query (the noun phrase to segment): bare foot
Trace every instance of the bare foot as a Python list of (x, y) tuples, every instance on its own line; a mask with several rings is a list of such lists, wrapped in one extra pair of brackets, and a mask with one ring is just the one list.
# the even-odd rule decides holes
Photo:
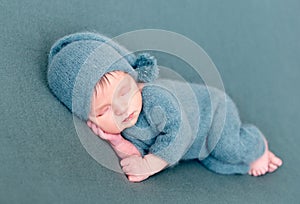
[(248, 173), (249, 174), (253, 176), (260, 176), (266, 174), (268, 170), (269, 158), (269, 154), (268, 145), (266, 139), (264, 139), (265, 143), (265, 151), (262, 156), (250, 164), (250, 169)]
[(269, 152), (269, 158), (268, 171), (269, 173), (274, 172), (277, 168), (281, 166), (283, 162), (282, 161), (282, 160), (275, 155), (270, 151)]
[(249, 174), (253, 176), (260, 176), (265, 174), (268, 172), (273, 172), (279, 167), (282, 165), (282, 160), (274, 155), (268, 148), (268, 144), (266, 140), (267, 139), (264, 139), (266, 147), (265, 150), (264, 154), (259, 158), (250, 164), (250, 169), (248, 173)]

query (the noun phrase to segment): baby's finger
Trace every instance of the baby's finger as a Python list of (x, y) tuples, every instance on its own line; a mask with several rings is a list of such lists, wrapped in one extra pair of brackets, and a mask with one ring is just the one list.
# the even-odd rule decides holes
[(126, 175), (130, 174), (130, 168), (128, 166), (124, 166), (122, 169), (122, 170)]
[(122, 160), (121, 161), (120, 163), (122, 167), (127, 166), (128, 166), (130, 162), (128, 158), (126, 158)]
[(148, 178), (150, 176), (134, 176), (130, 175), (129, 177), (128, 175), (128, 180), (132, 182), (140, 182)]

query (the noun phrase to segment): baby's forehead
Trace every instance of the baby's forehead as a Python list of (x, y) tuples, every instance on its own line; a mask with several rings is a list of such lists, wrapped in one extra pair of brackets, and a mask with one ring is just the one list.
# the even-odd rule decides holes
[(117, 81), (122, 79), (127, 73), (120, 71), (111, 71), (113, 72), (108, 72), (103, 75), (98, 82), (99, 84), (104, 86), (105, 85), (110, 85), (111, 83), (111, 81)]
[(100, 93), (105, 93), (106, 91), (110, 91), (112, 88), (112, 86), (111, 86), (113, 82), (117, 82), (123, 79), (123, 78), (127, 73), (120, 71), (114, 71), (112, 72), (108, 72), (103, 75), (99, 80), (95, 86), (95, 90), (96, 94), (102, 92)]

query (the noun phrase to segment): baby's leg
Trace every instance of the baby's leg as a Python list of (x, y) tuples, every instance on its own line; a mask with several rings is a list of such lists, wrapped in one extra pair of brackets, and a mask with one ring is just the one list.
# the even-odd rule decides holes
[[(226, 164), (227, 171), (229, 171), (227, 167), (231, 165), (233, 174), (237, 165), (248, 165), (248, 170), (244, 172), (256, 176), (265, 174), (267, 172), (271, 172), (277, 169), (282, 163), (282, 161), (269, 151), (267, 143), (259, 129), (253, 125), (247, 125), (241, 124), (236, 106), (232, 100), (227, 96), (224, 104), (224, 101), (219, 101), (217, 108), (214, 113), (210, 131), (208, 135), (208, 140), (217, 141), (215, 146), (209, 155), (214, 159), (209, 159), (203, 164), (222, 165)], [(223, 127), (221, 133), (217, 134), (216, 129), (220, 129), (223, 121)], [(222, 113), (225, 113), (225, 120), (221, 120)], [(211, 169), (223, 169), (221, 168), (212, 166)], [(213, 162), (218, 161), (220, 162)]]
[[(259, 130), (255, 126), (251, 125), (242, 125), (239, 128), (238, 124), (234, 124), (234, 120), (229, 120), (232, 122), (230, 123), (225, 122), (224, 127), (218, 142), (209, 156), (214, 159), (209, 159), (209, 165), (219, 165), (217, 166), (206, 166), (214, 171), (214, 169), (218, 169), (217, 173), (226, 173), (224, 174), (233, 173), (240, 173), (244, 174), (248, 172), (251, 163), (264, 154), (266, 148), (264, 142), (263, 138)], [(222, 168), (219, 166), (226, 166), (225, 172), (222, 172)], [(211, 163), (210, 160), (215, 160), (220, 162), (215, 162)], [(263, 168), (268, 168), (267, 162)], [(204, 160), (204, 166), (208, 162)], [(233, 169), (229, 169), (230, 166)], [(240, 170), (242, 168), (243, 172)]]
[(210, 169), (218, 173), (228, 174), (231, 173), (247, 173), (254, 176), (260, 176), (265, 174), (268, 172), (272, 172), (282, 165), (282, 161), (277, 157), (268, 149), (268, 145), (266, 140), (259, 130), (253, 125), (241, 125), (240, 133), (237, 137), (233, 132), (232, 137), (223, 134), (215, 148), (211, 153), (209, 157), (202, 161), (203, 164)]
[(241, 163), (233, 164), (219, 160), (214, 157), (211, 155), (210, 155), (203, 160), (201, 162), (205, 167), (214, 172), (222, 174), (246, 174), (249, 169), (249, 165)]

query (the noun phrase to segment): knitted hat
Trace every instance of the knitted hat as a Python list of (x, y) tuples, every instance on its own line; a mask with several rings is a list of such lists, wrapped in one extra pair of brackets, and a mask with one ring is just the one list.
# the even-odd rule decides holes
[(55, 96), (73, 113), (83, 120), (87, 120), (89, 115), (92, 95), (95, 86), (105, 73), (119, 70), (128, 73), (139, 82), (150, 82), (155, 80), (158, 76), (158, 69), (156, 59), (147, 53), (144, 53), (137, 56), (130, 52), (126, 49), (110, 39), (98, 33), (85, 32), (83, 33), (77, 33), (66, 36), (58, 40), (51, 48), (48, 60), (48, 71), (47, 75), (49, 87)]

